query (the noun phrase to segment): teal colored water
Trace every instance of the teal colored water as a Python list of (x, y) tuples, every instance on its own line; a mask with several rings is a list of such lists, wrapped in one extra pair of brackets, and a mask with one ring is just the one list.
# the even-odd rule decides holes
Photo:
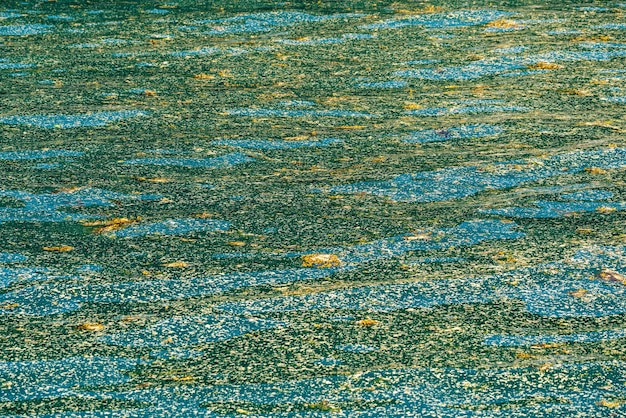
[(0, 415), (10, 417), (590, 417), (626, 417), (626, 117), (626, 3), (514, 1), (503, 2), (327, 1), (21, 1), (0, 1), (0, 335)]

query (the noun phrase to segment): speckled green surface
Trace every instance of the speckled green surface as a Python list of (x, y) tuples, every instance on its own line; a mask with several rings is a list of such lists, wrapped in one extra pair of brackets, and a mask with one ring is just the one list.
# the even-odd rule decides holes
[(615, 2), (486, 2), (340, 1), (326, 2), (182, 1), (165, 3), (130, 1), (0, 1), (0, 413), (6, 416), (85, 417), (626, 417), (626, 249), (625, 245), (626, 91), (626, 5)]

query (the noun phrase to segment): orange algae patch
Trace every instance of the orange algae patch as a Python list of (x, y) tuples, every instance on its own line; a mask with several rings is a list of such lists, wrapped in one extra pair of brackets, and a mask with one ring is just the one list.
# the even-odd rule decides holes
[(309, 267), (326, 268), (340, 266), (342, 261), (336, 255), (332, 254), (324, 254), (318, 253), (316, 254), (308, 254), (302, 256), (303, 263), (303, 267)]

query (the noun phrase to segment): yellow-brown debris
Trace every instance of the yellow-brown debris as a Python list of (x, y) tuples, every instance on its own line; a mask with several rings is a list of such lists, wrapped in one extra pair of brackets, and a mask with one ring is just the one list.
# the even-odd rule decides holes
[(286, 141), (298, 141), (309, 140), (311, 136), (312, 135), (298, 135), (294, 136), (286, 137), (283, 139)]
[(380, 322), (376, 320), (369, 318), (365, 318), (367, 319), (363, 319), (356, 322), (357, 325), (364, 327), (371, 327), (380, 324)]
[(66, 187), (60, 188), (56, 190), (56, 193), (72, 193), (83, 189), (83, 187), (73, 186), (69, 186), (71, 187)]
[(601, 206), (596, 208), (596, 212), (605, 214), (615, 212), (617, 209), (613, 207)]
[(531, 346), (531, 349), (547, 349), (560, 347), (558, 343), (540, 343)]
[(52, 252), (68, 252), (74, 250), (74, 247), (67, 245), (62, 245), (60, 246), (49, 246), (43, 247), (44, 252), (45, 251)]
[(119, 218), (114, 218), (107, 220), (90, 221), (86, 222), (82, 222), (82, 225), (87, 226), (94, 226), (98, 227), (92, 232), (97, 233), (104, 233), (116, 231), (124, 228), (130, 225), (141, 221), (141, 217), (131, 218), (121, 217)]
[(217, 215), (207, 212), (201, 212), (203, 213), (199, 213), (192, 215), (194, 218), (203, 219), (213, 218), (217, 216)]
[(505, 19), (499, 19), (488, 23), (488, 24), (484, 25), (489, 28), (508, 29), (522, 28), (521, 27), (521, 25), (514, 21)]
[(583, 298), (589, 294), (589, 293), (587, 290), (583, 289), (579, 289), (575, 291), (568, 292), (568, 296), (569, 295), (576, 298)]
[(608, 408), (617, 408), (621, 406), (622, 404), (622, 402), (617, 400), (613, 400), (611, 401), (603, 399), (597, 402), (598, 405), (601, 406)]
[(334, 129), (343, 130), (354, 130), (363, 129), (366, 127), (362, 125), (343, 125), (341, 126), (335, 126)]
[(246, 244), (245, 242), (241, 241), (230, 241), (232, 242), (228, 242), (228, 245), (239, 247), (245, 246)]
[[(616, 131), (621, 132), (624, 130), (618, 126), (617, 126), (610, 120), (606, 121), (596, 120), (597, 121), (593, 121), (579, 122), (574, 125), (579, 126), (587, 126), (600, 127), (610, 129)], [(611, 144), (607, 144), (608, 147), (611, 148)], [(616, 147), (616, 143), (615, 146), (613, 147)]]
[(149, 178), (143, 177), (136, 177), (135, 180), (138, 181), (142, 182), (161, 183), (167, 183), (171, 181), (171, 179), (162, 177)]
[(424, 7), (417, 9), (413, 10), (405, 9), (399, 9), (395, 10), (396, 13), (403, 14), (407, 14), (411, 15), (416, 14), (425, 14), (441, 12), (441, 11), (445, 10), (443, 7), (439, 6), (429, 5), (425, 5)]
[(598, 167), (588, 167), (590, 168), (586, 168), (585, 171), (591, 174), (596, 175), (602, 174), (606, 174), (607, 172), (606, 170)]
[(177, 262), (172, 262), (163, 264), (164, 267), (173, 268), (185, 268), (189, 266), (189, 263), (182, 261), (175, 261)]
[(103, 331), (106, 327), (106, 326), (100, 323), (89, 322), (85, 322), (76, 326), (76, 329), (84, 331), (96, 332)]
[(303, 267), (309, 267), (326, 268), (340, 266), (341, 262), (337, 255), (333, 254), (324, 254), (319, 253), (315, 254), (308, 254), (302, 256), (303, 263)]
[(186, 375), (184, 376), (179, 376), (181, 377), (175, 376), (171, 377), (171, 380), (184, 382), (193, 381), (196, 379), (196, 378), (190, 375)]
[(193, 75), (193, 78), (196, 79), (211, 80), (217, 78), (213, 75), (204, 73), (201, 73)]
[(541, 61), (531, 65), (527, 66), (527, 68), (537, 70), (552, 70), (562, 68), (562, 66), (558, 64), (550, 62), (545, 62)]
[(529, 359), (534, 358), (534, 355), (528, 353), (520, 352), (515, 354), (515, 357), (519, 359)]
[(575, 43), (580, 42), (607, 42), (613, 40), (613, 37), (612, 37), (608, 35), (598, 35), (596, 36), (579, 36), (571, 39), (571, 42)]
[(411, 235), (405, 236), (404, 235), (404, 240), (411, 241), (421, 240), (424, 241), (431, 240), (432, 238), (432, 233), (430, 232), (424, 232), (422, 233), (416, 233)]
[(420, 109), (424, 106), (422, 106), (416, 103), (410, 102), (406, 102), (403, 107), (404, 109), (409, 110), (415, 110)]
[(606, 269), (601, 271), (598, 275), (598, 277), (602, 280), (609, 282), (615, 282), (620, 283), (624, 285), (626, 285), (626, 276), (623, 275), (617, 272), (610, 270)]
[(545, 364), (540, 365), (537, 367), (539, 371), (543, 372), (548, 370), (552, 368), (553, 366), (553, 365), (549, 363), (545, 363)]

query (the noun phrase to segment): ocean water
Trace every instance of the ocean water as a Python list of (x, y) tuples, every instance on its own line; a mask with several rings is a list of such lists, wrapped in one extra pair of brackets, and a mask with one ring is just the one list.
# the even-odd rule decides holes
[(298, 2), (237, 0), (89, 2), (0, 1), (0, 306), (0, 416), (15, 417), (570, 417), (626, 417), (626, 83), (626, 4), (603, 1), (434, 2), (349, 0), (338, 2)]

